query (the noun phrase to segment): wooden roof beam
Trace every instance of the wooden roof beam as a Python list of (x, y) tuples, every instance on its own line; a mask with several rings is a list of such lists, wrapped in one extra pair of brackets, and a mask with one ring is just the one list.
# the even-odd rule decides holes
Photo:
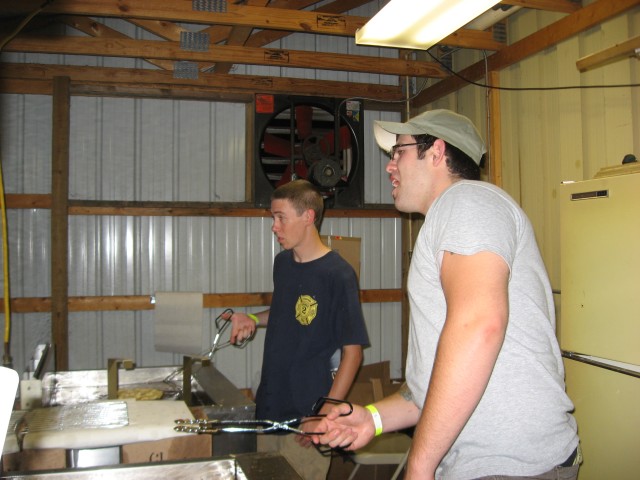
[[(251, 101), (255, 92), (270, 93), (279, 93), (346, 98), (351, 97), (363, 97), (390, 102), (404, 102), (404, 94), (399, 86), (334, 81), (232, 74), (202, 74), (196, 79), (174, 79), (172, 72), (159, 70), (104, 67), (3, 63), (0, 69), (0, 90), (4, 93), (51, 94), (52, 79), (57, 76), (68, 76), (71, 80), (71, 90), (73, 95), (100, 96), (130, 96), (165, 98), (198, 98), (241, 103)], [(394, 110), (393, 106), (389, 103), (389, 110)]]
[[(232, 45), (243, 46), (253, 31), (253, 27), (247, 26), (233, 26), (225, 42), (226, 45)], [(233, 66), (233, 62), (217, 62), (213, 68), (213, 73), (229, 73), (229, 72)], [(247, 0), (247, 5), (252, 6), (257, 6), (262, 7), (267, 6), (270, 0)]]
[[(90, 17), (80, 16), (60, 16), (59, 21), (75, 29), (93, 37), (108, 38), (130, 39), (130, 37), (99, 22), (94, 21)], [(166, 70), (173, 70), (173, 62), (164, 60), (148, 59), (143, 59), (151, 64)]]
[(504, 0), (499, 3), (506, 5), (520, 6), (524, 8), (535, 9), (564, 13), (572, 13), (582, 8), (580, 4), (569, 0)]
[(437, 63), (399, 59), (292, 50), (265, 49), (235, 46), (212, 46), (206, 52), (182, 50), (178, 42), (143, 40), (135, 40), (127, 38), (102, 38), (63, 36), (42, 37), (30, 36), (22, 37), (18, 36), (5, 45), (6, 52), (20, 52), (119, 57), (201, 62), (233, 62), (240, 58), (246, 64), (304, 68), (418, 77), (428, 77), (442, 78), (446, 75)]
[(246, 26), (258, 28), (347, 36), (354, 36), (357, 29), (363, 26), (370, 18), (365, 17), (342, 15), (313, 11), (278, 9), (277, 15), (273, 8), (228, 4), (225, 13), (201, 11), (193, 11), (191, 2), (170, 0), (56, 0), (43, 9), (42, 15), (51, 14), (84, 15), (99, 17), (114, 17), (128, 19), (141, 19), (210, 25)]
[(626, 41), (582, 58), (576, 62), (576, 66), (580, 72), (585, 72), (626, 58), (635, 57), (640, 59), (640, 35)]

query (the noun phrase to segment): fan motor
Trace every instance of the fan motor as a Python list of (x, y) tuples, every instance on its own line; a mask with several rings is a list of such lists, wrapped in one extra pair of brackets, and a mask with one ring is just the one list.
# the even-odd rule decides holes
[(330, 158), (327, 157), (312, 164), (309, 170), (309, 180), (313, 183), (326, 188), (336, 186), (340, 180), (342, 175), (341, 167), (338, 162)]

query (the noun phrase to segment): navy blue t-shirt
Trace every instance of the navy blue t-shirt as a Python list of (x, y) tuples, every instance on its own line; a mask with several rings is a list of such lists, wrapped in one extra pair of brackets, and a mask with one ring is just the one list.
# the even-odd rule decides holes
[(274, 289), (266, 334), (261, 379), (256, 398), (256, 418), (281, 421), (310, 414), (314, 404), (319, 398), (328, 394), (332, 384), (330, 357), (345, 345), (368, 345), (368, 339), (359, 298), (358, 282), (353, 268), (336, 252), (331, 251), (319, 259), (303, 263), (294, 262), (292, 250), (280, 252), (275, 258), (273, 272)]

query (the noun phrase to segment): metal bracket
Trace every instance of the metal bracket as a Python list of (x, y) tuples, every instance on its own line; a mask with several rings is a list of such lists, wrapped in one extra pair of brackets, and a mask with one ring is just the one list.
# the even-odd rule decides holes
[(197, 62), (183, 61), (177, 61), (174, 63), (174, 67), (173, 74), (174, 78), (187, 79), (198, 79), (198, 73), (199, 75), (198, 66)]
[(193, 365), (199, 363), (203, 366), (208, 366), (212, 363), (208, 356), (195, 356), (185, 355), (183, 358), (183, 386), (182, 391), (183, 400), (187, 406), (191, 406), (192, 397), (191, 386), (191, 381)]
[(201, 52), (205, 52), (209, 51), (210, 38), (210, 34), (205, 32), (200, 32), (180, 31), (180, 48), (184, 50), (197, 51)]
[(108, 399), (112, 400), (118, 398), (119, 380), (119, 368), (121, 367), (127, 370), (131, 370), (135, 368), (135, 363), (129, 359), (117, 359), (112, 358), (108, 359), (107, 376)]
[(192, 0), (192, 9), (195, 11), (203, 11), (219, 13), (227, 13), (227, 0)]

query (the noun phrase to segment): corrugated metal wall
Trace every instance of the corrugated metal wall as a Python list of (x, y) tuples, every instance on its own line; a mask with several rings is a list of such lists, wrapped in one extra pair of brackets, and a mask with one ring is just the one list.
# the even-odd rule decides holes
[[(71, 199), (185, 201), (242, 201), (244, 193), (244, 105), (189, 101), (71, 98), (70, 195)], [(270, 218), (246, 218), (71, 216), (69, 226), (69, 292), (70, 296), (119, 295), (150, 295), (157, 291), (196, 291), (215, 293), (271, 291), (271, 263), (279, 248), (270, 230)], [(182, 360), (176, 355), (155, 352), (153, 345), (153, 311), (137, 312), (86, 312), (70, 314), (70, 369), (104, 368), (109, 357), (134, 357), (139, 366), (174, 364)], [(46, 193), (50, 191), (51, 97), (2, 95), (2, 126), (8, 137), (2, 141), (6, 188), (8, 193)], [(9, 215), (11, 242), (11, 287), (13, 297), (50, 296), (49, 251), (49, 210), (10, 210)], [(325, 219), (321, 233), (362, 237), (361, 288), (400, 288), (400, 228), (398, 219)], [(366, 352), (366, 361), (392, 360), (395, 375), (400, 375), (400, 305), (364, 305), (372, 346)], [(12, 351), (16, 368), (22, 369), (36, 344), (50, 339), (50, 322), (47, 314), (14, 315)], [(219, 354), (220, 369), (240, 386), (248, 386), (260, 367), (260, 338), (246, 350)], [(390, 196), (388, 184), (383, 179), (384, 156), (370, 143), (365, 148), (366, 202), (377, 203)], [(213, 338), (212, 320), (220, 311), (211, 311), (203, 332), (203, 350)], [(374, 119), (381, 115), (365, 114), (368, 132)], [(43, 124), (35, 133), (24, 126)], [(247, 356), (247, 362), (238, 361), (237, 355)]]
[[(70, 198), (96, 200), (163, 201), (244, 201), (245, 177), (245, 105), (199, 101), (71, 97)], [(272, 290), (271, 270), (273, 258), (280, 248), (272, 235), (270, 218), (246, 218), (71, 216), (69, 223), (69, 296), (150, 295), (157, 291), (201, 291), (205, 293), (260, 292)], [(0, 144), (6, 193), (51, 193), (51, 126), (52, 102), (49, 96), (0, 94)], [(133, 312), (78, 312), (69, 314), (70, 369), (105, 368), (108, 357), (134, 358), (138, 366), (182, 364), (182, 356), (155, 351), (153, 340), (153, 310)], [(11, 297), (47, 297), (51, 295), (49, 210), (9, 210)], [(320, 233), (362, 238), (361, 288), (366, 289), (401, 287), (400, 248), (400, 219), (326, 219)], [(363, 304), (371, 345), (365, 352), (365, 364), (390, 359), (393, 376), (401, 377), (400, 304)], [(366, 111), (365, 116), (365, 203), (390, 203), (390, 189), (384, 169), (385, 157), (370, 138), (374, 119), (399, 120), (399, 114)], [(12, 354), (15, 369), (23, 372), (36, 344), (51, 341), (50, 314), (13, 314)], [(263, 331), (246, 349), (227, 348), (216, 354), (217, 367), (239, 387), (254, 387), (261, 367)], [(55, 59), (66, 64), (125, 66), (130, 60), (71, 57)], [(281, 42), (296, 48), (322, 49), (324, 38), (296, 34)], [(214, 319), (222, 309), (206, 309), (201, 348), (207, 351), (215, 333)], [(298, 70), (295, 75), (334, 79), (352, 78), (352, 74)], [(119, 21), (107, 20), (108, 26), (145, 39), (149, 35)], [(52, 62), (50, 57), (36, 55), (12, 55), (7, 61)], [(278, 68), (250, 67), (242, 74), (279, 75)], [(395, 77), (359, 77), (360, 81), (391, 83)], [(352, 48), (352, 39), (340, 39), (344, 52)]]

